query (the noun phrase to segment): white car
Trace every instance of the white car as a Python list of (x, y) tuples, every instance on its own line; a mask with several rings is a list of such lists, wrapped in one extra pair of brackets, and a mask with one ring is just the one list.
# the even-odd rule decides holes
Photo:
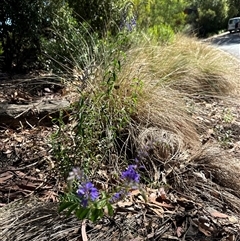
[(235, 18), (230, 18), (228, 22), (228, 30), (231, 34), (233, 31), (236, 32), (240, 29), (240, 22), (239, 24), (240, 20), (240, 17), (233, 17)]

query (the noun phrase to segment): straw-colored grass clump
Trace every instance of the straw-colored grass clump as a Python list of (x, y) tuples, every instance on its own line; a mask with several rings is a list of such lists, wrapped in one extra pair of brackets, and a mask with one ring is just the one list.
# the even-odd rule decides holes
[(128, 61), (126, 65), (127, 69), (123, 71), (128, 75), (130, 74), (131, 79), (138, 78), (144, 81), (146, 88), (155, 89), (157, 86), (164, 87), (168, 86), (181, 92), (196, 95), (217, 95), (228, 94), (237, 87), (236, 72), (235, 74), (239, 62), (235, 59), (214, 47), (195, 39), (182, 36), (177, 36), (174, 42), (168, 45), (163, 46), (161, 45), (153, 46), (150, 44), (146, 44), (141, 47), (131, 49), (128, 53)]
[(196, 130), (196, 124), (189, 114), (186, 108), (186, 98), (192, 98), (196, 99), (221, 98), (234, 94), (238, 89), (238, 80), (236, 74), (236, 68), (239, 63), (236, 59), (210, 45), (189, 37), (180, 36), (176, 36), (175, 41), (168, 45), (153, 45), (149, 42), (145, 42), (141, 45), (131, 49), (127, 53), (122, 65), (122, 70), (118, 77), (118, 98), (123, 99), (129, 97), (136, 87), (141, 85), (141, 89), (137, 94), (137, 99), (136, 114), (134, 118), (140, 126), (144, 126), (144, 128), (155, 127), (173, 132), (184, 142), (191, 146), (196, 146), (198, 138), (198, 134)]

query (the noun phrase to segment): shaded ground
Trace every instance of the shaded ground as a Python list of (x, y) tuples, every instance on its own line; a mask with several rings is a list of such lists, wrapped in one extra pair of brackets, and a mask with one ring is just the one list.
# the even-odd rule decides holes
[[(32, 125), (25, 127), (10, 128), (1, 122), (0, 139), (0, 203), (2, 207), (0, 211), (0, 235), (3, 241), (18, 240), (63, 240), (86, 240), (85, 235), (90, 240), (130, 240), (134, 241), (141, 240), (224, 240), (229, 241), (240, 240), (240, 191), (238, 186), (231, 188), (225, 188), (223, 184), (231, 179), (235, 186), (234, 180), (240, 177), (240, 167), (238, 163), (240, 152), (240, 104), (218, 100), (212, 100), (211, 102), (187, 100), (189, 112), (202, 128), (201, 140), (203, 148), (199, 153), (182, 163), (175, 163), (174, 169), (166, 169), (167, 177), (162, 176), (162, 183), (161, 187), (145, 189), (149, 200), (146, 204), (139, 190), (132, 192), (128, 200), (116, 204), (117, 214), (114, 218), (105, 218), (97, 223), (83, 222), (77, 220), (73, 217), (67, 218), (63, 215), (58, 214), (56, 201), (63, 190), (61, 181), (55, 175), (55, 161), (52, 155), (49, 139), (54, 130), (54, 126)], [(24, 87), (22, 90), (25, 97), (21, 97), (26, 103), (36, 98), (47, 96), (51, 98), (62, 98), (63, 94), (47, 85), (40, 88), (40, 97), (39, 90), (32, 92), (24, 92)], [(1, 100), (11, 102), (14, 96), (15, 105), (21, 100), (16, 98), (15, 92), (20, 93), (20, 90), (13, 90), (13, 97), (8, 93), (10, 89), (8, 85), (8, 92), (1, 91)], [(236, 160), (235, 170), (224, 168), (222, 174), (216, 171), (217, 167), (226, 166)]]
[[(45, 199), (56, 200), (56, 195), (53, 186), (56, 185), (56, 181), (50, 171), (53, 167), (53, 163), (50, 156), (51, 148), (48, 142), (53, 129), (51, 122), (49, 118), (52, 113), (46, 113), (41, 116), (41, 110), (34, 111), (31, 104), (34, 103), (43, 103), (44, 108), (48, 102), (44, 104), (43, 100), (59, 100), (61, 96), (59, 81), (57, 89), (53, 83), (46, 83), (46, 79), (42, 78), (35, 78), (34, 76), (20, 77), (15, 77), (14, 81), (8, 75), (3, 75), (0, 84), (0, 105), (6, 105), (6, 113), (1, 112), (0, 117), (0, 205), (2, 206), (17, 199), (34, 195), (36, 192)], [(13, 112), (9, 112), (9, 108), (15, 110), (16, 115), (14, 117)], [(56, 109), (55, 112), (60, 110)]]

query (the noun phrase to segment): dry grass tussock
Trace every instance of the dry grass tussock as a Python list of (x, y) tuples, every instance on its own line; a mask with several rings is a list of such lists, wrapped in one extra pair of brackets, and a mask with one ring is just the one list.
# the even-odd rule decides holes
[(150, 88), (154, 89), (158, 87), (167, 86), (179, 91), (185, 94), (207, 96), (217, 96), (228, 95), (234, 92), (239, 85), (236, 73), (236, 69), (240, 66), (238, 60), (208, 44), (200, 41), (196, 39), (177, 35), (175, 41), (171, 44), (162, 46), (160, 45), (153, 45), (146, 43), (141, 47), (134, 48), (129, 51), (126, 66), (126, 70), (124, 67), (124, 72), (126, 73), (128, 81), (135, 78), (144, 81), (147, 93)]
[(177, 35), (175, 40), (172, 44), (166, 45), (152, 45), (147, 42), (129, 50), (122, 64), (122, 70), (118, 77), (118, 98), (123, 99), (130, 96), (137, 86), (141, 86), (137, 96), (137, 113), (135, 117), (138, 123), (145, 128), (150, 127), (156, 127), (162, 129), (169, 130), (177, 134), (184, 143), (188, 145), (198, 147), (198, 134), (196, 129), (200, 129), (190, 116), (186, 108), (186, 98), (193, 98), (197, 100), (203, 99), (220, 98), (225, 98), (237, 93), (239, 89), (238, 75), (235, 67), (239, 65), (239, 61), (207, 44), (192, 38)]
[[(117, 77), (112, 90), (112, 98), (109, 103), (119, 110), (130, 110), (131, 116), (128, 133), (134, 149), (140, 156), (141, 160), (148, 169), (150, 180), (159, 186), (169, 186), (166, 190), (175, 195), (175, 201), (181, 196), (195, 207), (197, 215), (202, 215), (203, 209), (207, 206), (216, 206), (222, 213), (227, 203), (229, 215), (240, 211), (240, 186), (239, 179), (240, 167), (236, 159), (230, 157), (222, 150), (214, 145), (203, 146), (200, 140), (199, 125), (192, 117), (186, 105), (186, 101), (191, 97), (194, 101), (211, 100), (211, 98), (222, 98), (237, 94), (239, 90), (239, 74), (235, 71), (239, 61), (205, 43), (200, 42), (195, 39), (177, 35), (175, 41), (171, 44), (164, 46), (151, 44), (147, 42), (129, 50), (121, 63), (121, 71), (117, 73)], [(76, 240), (80, 237), (79, 224), (75, 219), (65, 219), (57, 215), (55, 209), (49, 208), (49, 219), (47, 213), (41, 214), (33, 208), (17, 216), (18, 208), (13, 207), (11, 212), (0, 217), (0, 224), (6, 223), (0, 228), (0, 235), (7, 240)], [(148, 209), (144, 211), (133, 211), (129, 217), (133, 224), (126, 223), (128, 219), (122, 220), (119, 215), (117, 225), (106, 219), (95, 226), (90, 226), (89, 234), (90, 240), (118, 240), (127, 229), (129, 233), (137, 233), (141, 240), (159, 240), (172, 225), (170, 220), (175, 220), (177, 213), (167, 214), (163, 212), (163, 216), (170, 215), (166, 222), (156, 215), (149, 216), (144, 214), (150, 212)], [(89, 85), (92, 92), (103, 91), (106, 86), (98, 85), (98, 81), (94, 78), (94, 84)], [(148, 233), (140, 234), (140, 230), (151, 230), (153, 238), (145, 239)], [(39, 227), (34, 221), (42, 218), (37, 215), (43, 215), (43, 227)], [(134, 221), (147, 219), (148, 223), (139, 228), (139, 222)], [(45, 210), (47, 205), (39, 204), (39, 210)], [(97, 76), (101, 79), (104, 72), (100, 69)], [(185, 218), (185, 211), (179, 214)], [(100, 231), (104, 226), (104, 232)], [(115, 239), (111, 236), (115, 233)], [(127, 240), (133, 240), (132, 236)], [(15, 238), (14, 233), (19, 236)], [(11, 225), (7, 220), (11, 220)], [(18, 224), (20, 219), (22, 224)], [(200, 237), (202, 241), (205, 237)], [(165, 175), (163, 183), (163, 174)]]
[[(211, 175), (210, 179), (215, 183), (222, 187), (222, 191), (223, 190), (229, 191), (237, 197), (235, 198), (240, 200), (240, 166), (238, 158), (230, 155), (228, 152), (222, 150), (217, 146), (213, 144), (208, 145), (204, 146), (190, 158), (191, 162), (201, 167), (204, 172), (206, 176)], [(238, 205), (233, 208), (240, 210)]]

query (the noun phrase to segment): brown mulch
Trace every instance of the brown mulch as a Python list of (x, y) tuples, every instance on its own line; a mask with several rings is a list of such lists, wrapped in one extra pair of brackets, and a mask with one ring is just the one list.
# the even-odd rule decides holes
[[(0, 124), (0, 206), (4, 206), (13, 201), (31, 196), (36, 195), (43, 200), (56, 201), (58, 193), (58, 182), (52, 173), (54, 166), (51, 154), (51, 146), (49, 142), (50, 136), (54, 131), (53, 125), (43, 126), (44, 122), (35, 121), (37, 122), (31, 124), (24, 117), (25, 126), (20, 118), (13, 118), (17, 124), (11, 125), (5, 122), (6, 116), (0, 116), (1, 123)], [(39, 75), (34, 74), (30, 74), (26, 76), (10, 76), (6, 74), (0, 74), (0, 102), (16, 108), (24, 106), (28, 110), (28, 106), (32, 103), (44, 99), (57, 100), (64, 97), (62, 92), (64, 89), (61, 83), (57, 77), (43, 74)], [(38, 113), (35, 113), (37, 121), (39, 120)]]
[(53, 127), (42, 127), (44, 126), (31, 129), (14, 130), (12, 129), (0, 130), (0, 205), (3, 206), (6, 204), (15, 200), (37, 194), (40, 197), (44, 197), (49, 200), (56, 201), (57, 191), (53, 191), (56, 189), (58, 180), (55, 179), (53, 174), (54, 164), (51, 154), (51, 146), (48, 141), (53, 130)]
[[(132, 192), (129, 198), (116, 204), (116, 214), (113, 218), (106, 217), (94, 224), (88, 221), (80, 221), (71, 215), (68, 219), (63, 213), (58, 214), (58, 199), (63, 189), (61, 184), (54, 172), (55, 162), (51, 152), (52, 148), (49, 139), (54, 130), (54, 126), (29, 126), (29, 128), (22, 128), (12, 129), (7, 127), (0, 129), (0, 206), (0, 236), (3, 241), (15, 240), (20, 241), (49, 240), (54, 241), (119, 240), (139, 241), (144, 240), (196, 240), (205, 241), (210, 240), (233, 241), (240, 240), (240, 187), (238, 183), (240, 172), (240, 167), (238, 163), (240, 152), (240, 123), (239, 119), (240, 113), (240, 106), (231, 102), (227, 103), (222, 100), (214, 100), (210, 102), (199, 102), (189, 103), (192, 108), (189, 113), (203, 126), (201, 138), (203, 148), (184, 163), (177, 163), (174, 169), (168, 172), (167, 180), (162, 175), (162, 182), (160, 187), (150, 188), (144, 188), (149, 202), (144, 201), (141, 193), (137, 190)], [(28, 101), (45, 96), (54, 96), (55, 90), (50, 85), (42, 87), (42, 93), (40, 85), (32, 92), (28, 92)], [(20, 102), (27, 97), (19, 97), (21, 86), (19, 81), (19, 89), (11, 94), (5, 92), (1, 96), (2, 100)], [(62, 95), (56, 91), (56, 95)], [(233, 184), (231, 189), (229, 182)]]

